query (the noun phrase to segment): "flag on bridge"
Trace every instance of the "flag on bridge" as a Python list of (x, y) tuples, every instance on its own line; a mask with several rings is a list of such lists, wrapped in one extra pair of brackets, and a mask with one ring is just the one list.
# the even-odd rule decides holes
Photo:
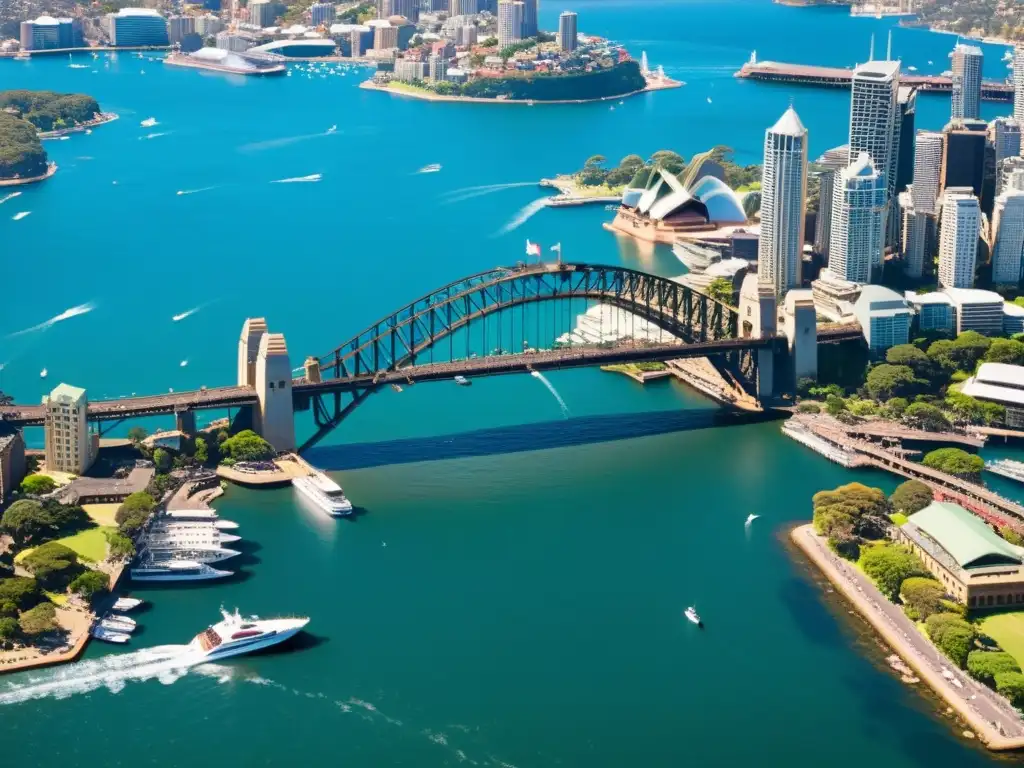
[(539, 258), (541, 257), (541, 248), (539, 244), (533, 243), (527, 239), (526, 244), (526, 256), (533, 256)]

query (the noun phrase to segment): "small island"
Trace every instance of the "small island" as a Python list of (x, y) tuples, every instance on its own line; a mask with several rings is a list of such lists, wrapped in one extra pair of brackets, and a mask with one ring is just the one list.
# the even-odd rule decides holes
[(47, 91), (11, 90), (0, 92), (0, 186), (11, 186), (36, 182), (49, 178), (57, 171), (57, 165), (49, 161), (40, 139), (56, 138), (74, 132), (88, 131), (93, 127), (117, 119), (117, 115), (102, 112), (97, 101), (91, 97), (80, 94), (63, 94)]

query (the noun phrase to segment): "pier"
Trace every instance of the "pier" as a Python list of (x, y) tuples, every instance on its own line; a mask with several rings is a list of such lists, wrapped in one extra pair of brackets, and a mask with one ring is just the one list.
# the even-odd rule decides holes
[[(852, 86), (853, 69), (794, 64), (769, 61), (752, 61), (743, 65), (734, 76), (738, 78), (823, 88), (848, 89)], [(900, 84), (917, 88), (920, 92), (952, 93), (952, 78), (943, 76), (922, 75), (900, 72)], [(1013, 84), (999, 81), (985, 80), (982, 84), (981, 99), (989, 101), (1012, 102), (1014, 94)]]

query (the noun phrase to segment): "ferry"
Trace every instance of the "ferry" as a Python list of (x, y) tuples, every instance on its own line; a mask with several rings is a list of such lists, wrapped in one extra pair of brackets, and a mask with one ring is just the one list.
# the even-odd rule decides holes
[(126, 633), (108, 629), (100, 625), (96, 625), (91, 632), (93, 638), (107, 642), (118, 644), (124, 644), (130, 639), (130, 635)]
[(272, 619), (261, 619), (256, 616), (242, 617), (237, 610), (232, 615), (221, 609), (223, 619), (195, 636), (189, 645), (190, 650), (202, 655), (205, 661), (211, 661), (264, 649), (288, 640), (305, 627), (309, 621), (309, 617), (303, 617)]
[(209, 580), (222, 578), (232, 575), (232, 572), (215, 569), (204, 563), (182, 560), (175, 561), (160, 561), (150, 562), (130, 569), (130, 575), (133, 581), (174, 581)]
[(352, 513), (353, 507), (351, 501), (347, 499), (341, 487), (322, 472), (317, 471), (312, 474), (305, 476), (293, 478), (292, 483), (297, 490), (323, 510), (332, 516), (346, 516)]
[(1008, 459), (1000, 459), (994, 461), (986, 462), (985, 469), (988, 471), (1018, 482), (1024, 483), (1024, 462), (1021, 462)]
[(693, 606), (689, 606), (684, 613), (685, 617), (692, 623), (696, 624), (700, 628), (704, 628), (703, 622)]

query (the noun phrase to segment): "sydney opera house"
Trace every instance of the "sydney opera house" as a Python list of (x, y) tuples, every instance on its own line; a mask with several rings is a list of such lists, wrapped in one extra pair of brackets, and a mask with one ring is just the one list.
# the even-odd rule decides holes
[(725, 171), (708, 151), (694, 157), (685, 169), (677, 176), (658, 166), (653, 170), (644, 188), (629, 188), (624, 192), (622, 203), (610, 228), (643, 240), (671, 244), (681, 237), (707, 243), (727, 242), (736, 230), (757, 231), (757, 225), (751, 221), (755, 216), (759, 201), (759, 193), (749, 193), (742, 198), (725, 183)]

